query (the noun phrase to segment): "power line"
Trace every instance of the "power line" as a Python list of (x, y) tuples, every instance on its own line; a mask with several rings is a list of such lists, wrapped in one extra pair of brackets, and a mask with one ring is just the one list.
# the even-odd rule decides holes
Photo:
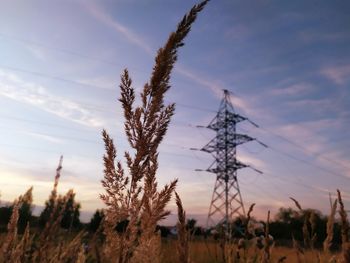
[[(54, 153), (56, 154), (61, 151), (60, 150), (54, 151), (56, 150), (48, 150), (43, 148), (39, 148), (31, 146), (19, 144), (15, 144), (3, 143), (0, 142), (0, 145), (4, 147), (17, 148), (19, 148), (30, 151), (48, 153)], [(162, 150), (158, 152), (162, 153), (160, 154), (167, 155), (176, 156), (188, 158), (192, 158), (194, 157), (190, 155), (180, 154)], [(96, 158), (96, 156), (88, 155), (79, 153), (80, 156), (83, 156), (89, 158)], [(192, 168), (179, 166), (179, 168), (188, 169), (192, 171), (195, 170)], [(74, 141), (76, 140), (74, 139), (69, 139)], [(96, 143), (97, 145), (97, 142), (90, 142), (92, 143)], [(98, 144), (102, 145), (102, 142)]]
[(292, 155), (276, 148), (269, 145), (265, 145), (268, 146), (265, 148), (268, 148), (280, 154), (287, 156), (287, 157), (299, 162), (301, 162), (308, 165), (323, 171), (341, 178), (345, 179), (350, 180), (350, 178), (347, 177), (343, 175), (339, 174), (315, 164), (304, 159), (299, 158)]
[[(266, 147), (278, 153), (296, 161), (301, 162), (308, 165), (323, 171), (327, 173), (331, 174), (344, 179), (350, 180), (350, 178), (349, 178), (345, 176), (334, 172), (330, 170), (324, 168), (311, 162), (307, 161), (307, 160), (296, 157), (295, 156), (278, 149), (269, 145), (266, 145), (269, 147)], [(284, 138), (283, 136), (278, 135), (279, 137)], [(286, 140), (288, 140), (287, 138)], [(305, 186), (304, 184), (303, 186)]]
[[(302, 150), (303, 152), (316, 158), (320, 158), (332, 163), (336, 163), (347, 169), (349, 169), (349, 167), (338, 161), (330, 158), (328, 158), (322, 155), (318, 155), (314, 153), (311, 153), (308, 149), (297, 143), (289, 139), (270, 130), (266, 128), (259, 126), (260, 128), (266, 132), (273, 134), (273, 135), (278, 137), (292, 145)], [(269, 147), (269, 148), (274, 150), (277, 152), (295, 160), (301, 162), (306, 163), (319, 169), (323, 169), (325, 171), (329, 173), (330, 171), (333, 175), (335, 173), (327, 169), (325, 169), (319, 166), (300, 158), (294, 156), (277, 149), (270, 146)], [(338, 175), (339, 176), (346, 178), (348, 178), (344, 176)], [(245, 129), (240, 128), (243, 130)], [(334, 142), (334, 141), (335, 140), (331, 141)]]
[(327, 157), (322, 155), (318, 155), (314, 153), (311, 153), (308, 149), (301, 145), (287, 138), (272, 131), (266, 128), (262, 127), (260, 127), (261, 129), (274, 135), (278, 137), (292, 145), (300, 149), (305, 153), (312, 156), (317, 158), (318, 157), (332, 163), (337, 163), (337, 164), (342, 166), (345, 168), (349, 169), (350, 167), (343, 164), (338, 161)]
[[(61, 125), (53, 123), (35, 120), (26, 118), (8, 115), (2, 114), (0, 112), (0, 118), (20, 122), (31, 123), (45, 126), (50, 127), (55, 127), (60, 128), (65, 130), (81, 132), (81, 129), (76, 129), (69, 126)], [(174, 123), (176, 127), (195, 128), (197, 128), (191, 125), (184, 122), (178, 121), (171, 121), (171, 125), (174, 125)], [(115, 128), (118, 126), (114, 125), (108, 125)], [(81, 126), (85, 128), (87, 126)]]
[(55, 76), (40, 72), (36, 71), (33, 71), (16, 67), (0, 64), (0, 68), (6, 69), (12, 71), (20, 72), (38, 76), (40, 77), (58, 81), (64, 82), (80, 86), (83, 86), (91, 88), (98, 89), (102, 91), (112, 91), (115, 89), (111, 87), (106, 87), (98, 86), (81, 82), (80, 82), (73, 80), (64, 78), (59, 76)]
[[(53, 123), (46, 122), (30, 119), (23, 118), (19, 117), (1, 114), (0, 113), (0, 118), (18, 122), (22, 122), (36, 124), (49, 127), (61, 128), (62, 129), (71, 131), (82, 132), (82, 129), (86, 128), (86, 126), (81, 126), (85, 128), (78, 129), (74, 128), (73, 128), (70, 126), (61, 125)], [(111, 126), (115, 126), (115, 127), (117, 126), (113, 125)]]
[(7, 34), (0, 33), (0, 37), (4, 39), (6, 39), (24, 44), (41, 47), (45, 49), (67, 54), (82, 58), (99, 62), (109, 65), (114, 66), (120, 66), (115, 63), (98, 57), (95, 57), (91, 56), (78, 52), (53, 46), (46, 45), (38, 42), (33, 41), (19, 37), (7, 35)]
[[(112, 91), (115, 89), (113, 88), (107, 87), (103, 87), (77, 81), (61, 77), (51, 75), (37, 71), (33, 71), (16, 67), (0, 64), (0, 68), (7, 69), (7, 70), (19, 72), (38, 76), (44, 78), (52, 79), (52, 80), (65, 82), (76, 85), (80, 86), (84, 86), (95, 89)], [(215, 112), (215, 111), (207, 108), (197, 107), (196, 107), (181, 103), (177, 103), (175, 102), (176, 105), (181, 107), (194, 109), (195, 110), (209, 112)], [(109, 111), (106, 109), (96, 105), (83, 103), (78, 103), (81, 105), (93, 109), (97, 111)], [(59, 102), (59, 100), (56, 100), (51, 98), (51, 100)], [(168, 100), (164, 100), (169, 103), (173, 103)]]
[[(260, 128), (265, 131), (265, 132), (270, 133), (277, 137), (278, 137), (292, 145), (300, 149), (305, 153), (312, 156), (317, 158), (318, 157), (333, 163), (336, 163), (344, 167), (345, 168), (349, 169), (350, 167), (345, 165), (342, 163), (336, 160), (326, 157), (322, 155), (318, 155), (314, 153), (311, 153), (308, 149), (301, 145), (287, 138), (268, 129), (259, 125), (259, 129)], [(211, 112), (215, 112), (214, 110), (208, 109), (203, 109), (196, 107), (190, 106), (192, 105), (181, 104), (181, 106), (183, 106), (187, 108), (192, 108), (198, 110)], [(333, 140), (330, 142), (339, 141), (337, 140)], [(345, 139), (343, 138), (339, 139), (341, 140)], [(245, 129), (240, 128), (243, 130)]]
[(304, 159), (298, 158), (290, 154), (283, 151), (279, 150), (276, 148), (269, 146), (268, 147), (268, 148), (280, 154), (287, 156), (287, 157), (299, 162), (301, 162), (308, 165), (323, 171), (325, 172), (341, 178), (348, 180), (350, 180), (350, 178), (343, 175), (339, 174), (315, 164)]
[[(188, 108), (200, 111), (208, 112), (212, 112), (216, 113), (216, 111), (208, 108), (198, 107), (189, 105), (182, 103), (174, 102), (176, 106), (178, 105), (182, 107)], [(173, 103), (167, 100), (165, 100), (166, 102), (171, 103)]]
[[(14, 67), (10, 67), (5, 65), (0, 65), (0, 67), (5, 68), (9, 70), (17, 71), (31, 74), (40, 76), (41, 77), (48, 78), (60, 81), (71, 83), (77, 85), (85, 86), (95, 88), (109, 90), (114, 90), (111, 88), (106, 88), (93, 85), (79, 82), (73, 80), (67, 79), (61, 77), (53, 76), (39, 72), (31, 71)], [(325, 169), (317, 165), (311, 163), (303, 159), (298, 158), (280, 151), (280, 153), (281, 153), (295, 160), (306, 163), (319, 169), (321, 169), (327, 172), (340, 177), (347, 178), (345, 177), (337, 174), (327, 169)], [(313, 154), (311, 155), (315, 156), (315, 154), (310, 153), (306, 148), (278, 134), (267, 129), (262, 127), (262, 129), (273, 134), (274, 135), (295, 146), (301, 149), (308, 154)], [(190, 108), (202, 111), (216, 112), (214, 110), (206, 109), (192, 106), (181, 103), (177, 105), (184, 107)], [(320, 155), (316, 157), (318, 157), (328, 161), (331, 162), (337, 163), (342, 166), (346, 168), (350, 168), (335, 160)], [(274, 149), (275, 151), (279, 151), (280, 150)], [(96, 111), (99, 108), (95, 108)]]
[(273, 173), (268, 172), (267, 173), (263, 173), (274, 178), (283, 182), (285, 182), (286, 181), (295, 185), (303, 187), (310, 190), (315, 191), (318, 193), (323, 193), (325, 192), (320, 189), (311, 185), (308, 185), (303, 183), (299, 181), (299, 182), (291, 180), (287, 178), (283, 178), (283, 179), (278, 176), (271, 174)]
[(86, 139), (78, 137), (62, 135), (58, 135), (45, 133), (35, 132), (23, 130), (18, 130), (18, 129), (10, 131), (8, 128), (9, 127), (0, 127), (6, 129), (2, 129), (0, 132), (9, 132), (26, 133), (30, 135), (31, 134), (40, 136), (44, 136), (51, 137), (54, 139), (64, 139), (72, 141), (87, 143), (93, 144), (97, 144), (99, 145), (100, 143), (94, 140)]
[[(13, 132), (26, 133), (30, 133), (41, 136), (46, 136), (51, 137), (55, 139), (63, 139), (77, 142), (84, 143), (99, 145), (103, 145), (103, 142), (98, 141), (94, 140), (86, 139), (78, 137), (62, 135), (58, 135), (46, 133), (35, 132), (23, 130), (18, 130), (18, 129), (11, 131), (6, 126), (5, 129), (0, 130), (0, 132), (6, 132), (4, 131)], [(176, 153), (164, 150), (160, 150), (160, 154), (161, 153), (168, 155), (184, 157), (189, 158), (193, 158), (193, 155)], [(4, 146), (12, 147), (32, 149), (34, 150), (38, 148), (29, 147), (21, 145), (5, 144), (1, 144)], [(173, 147), (176, 147), (182, 149), (186, 149), (186, 148), (175, 144), (167, 143), (162, 143), (162, 145)], [(125, 142), (121, 144), (118, 145), (122, 145), (126, 146)]]
[[(303, 159), (296, 157), (288, 153), (286, 153), (273, 147), (269, 146), (269, 148), (273, 150), (294, 160), (305, 163), (318, 169), (320, 169), (326, 172), (342, 178), (348, 179), (350, 179), (346, 177), (338, 174), (332, 171), (319, 166), (312, 163)], [(262, 128), (262, 129), (275, 135), (283, 139), (291, 144), (304, 150), (306, 150), (305, 148), (286, 138), (282, 136), (270, 131), (265, 128)], [(189, 108), (193, 108), (194, 107), (184, 104), (179, 104), (179, 106), (184, 106)], [(332, 162), (338, 162), (329, 158), (325, 158), (329, 161)], [(21, 121), (31, 122), (30, 120), (26, 120), (22, 119)], [(51, 124), (42, 124), (44, 125), (48, 125), (50, 126)], [(187, 125), (186, 127), (191, 127), (191, 125)], [(195, 108), (195, 109), (199, 110), (203, 110), (201, 109)], [(18, 117), (17, 120), (21, 120)], [(66, 139), (72, 139), (67, 137)], [(58, 125), (51, 125), (53, 126), (57, 126)], [(66, 127), (70, 130), (71, 128)], [(12, 117), (8, 117), (6, 118), (10, 118)], [(345, 167), (344, 165), (341, 166)], [(46, 135), (49, 136), (51, 135)], [(322, 157), (321, 155), (320, 158)]]

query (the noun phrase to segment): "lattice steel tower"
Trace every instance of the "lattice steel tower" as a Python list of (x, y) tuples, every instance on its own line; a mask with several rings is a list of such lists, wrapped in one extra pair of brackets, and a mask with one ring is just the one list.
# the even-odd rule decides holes
[[(211, 172), (216, 174), (216, 180), (213, 193), (208, 216), (207, 227), (216, 223), (228, 223), (232, 222), (235, 216), (245, 216), (245, 211), (244, 206), (237, 178), (237, 170), (247, 167), (251, 168), (259, 173), (263, 173), (249, 165), (240, 162), (237, 158), (237, 146), (256, 139), (246, 135), (237, 133), (236, 126), (239, 122), (247, 121), (257, 127), (259, 127), (247, 118), (235, 113), (234, 108), (230, 100), (230, 94), (228, 90), (224, 90), (224, 96), (221, 102), (219, 110), (215, 117), (206, 128), (212, 129), (216, 132), (216, 136), (206, 145), (200, 150), (212, 154), (214, 158), (214, 162), (209, 167), (206, 171)], [(256, 141), (264, 146), (260, 141)]]

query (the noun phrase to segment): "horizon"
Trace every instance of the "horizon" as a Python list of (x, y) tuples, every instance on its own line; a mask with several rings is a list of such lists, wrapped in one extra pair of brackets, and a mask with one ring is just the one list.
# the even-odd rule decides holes
[[(247, 168), (237, 172), (245, 207), (257, 203), (252, 215), (265, 220), (268, 209), (274, 215), (280, 207), (294, 207), (288, 197), (294, 197), (306, 208), (312, 207), (327, 215), (329, 211), (329, 194), (335, 196), (336, 189), (342, 190), (345, 206), (349, 207), (350, 195), (349, 149), (350, 107), (350, 34), (348, 30), (350, 3), (305, 1), (282, 2), (254, 1), (254, 5), (241, 1), (227, 1), (218, 2), (211, 1), (193, 26), (190, 34), (181, 50), (171, 80), (172, 86), (165, 98), (167, 103), (176, 103), (176, 111), (160, 149), (158, 180), (160, 187), (178, 177), (177, 191), (181, 196), (187, 215), (197, 215), (199, 225), (208, 212), (216, 175), (208, 173), (198, 173), (194, 169), (207, 169), (213, 160), (208, 153), (192, 152), (189, 148), (203, 148), (215, 134), (204, 129), (197, 129), (196, 125), (206, 126), (215, 116), (225, 88), (232, 92), (231, 99), (236, 111), (258, 124), (261, 128), (256, 128), (248, 123), (239, 124), (238, 131), (250, 135), (268, 145), (267, 149), (253, 142), (238, 147), (238, 159), (262, 171), (262, 176)], [(60, 155), (64, 156), (59, 193), (64, 193), (72, 187), (76, 193), (76, 200), (81, 203), (83, 213), (93, 212), (103, 206), (98, 195), (103, 192), (100, 181), (103, 177), (103, 160), (104, 148), (101, 132), (104, 127), (114, 138), (118, 153), (117, 159), (124, 162), (123, 153), (129, 149), (123, 129), (123, 114), (118, 100), (120, 75), (124, 68), (128, 68), (137, 93), (148, 80), (156, 53), (183, 15), (196, 1), (180, 1), (168, 0), (164, 6), (160, 0), (140, 1), (39, 1), (35, 3), (5, 0), (0, 3), (0, 65), (1, 137), (0, 186), (1, 200), (12, 201), (33, 185), (34, 203), (39, 208), (49, 197)], [(169, 208), (175, 214), (176, 206), (173, 199)]]

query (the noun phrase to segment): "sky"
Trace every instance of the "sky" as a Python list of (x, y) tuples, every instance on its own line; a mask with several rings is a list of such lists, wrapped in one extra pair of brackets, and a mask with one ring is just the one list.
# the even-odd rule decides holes
[[(255, 202), (254, 217), (265, 218), (268, 210), (275, 214), (279, 208), (294, 205), (288, 197), (295, 197), (304, 208), (312, 207), (326, 214), (330, 210), (329, 192), (334, 199), (336, 189), (342, 190), (345, 204), (350, 207), (350, 134), (350, 15), (350, 1), (302, 1), (254, 1), (212, 0), (199, 16), (179, 53), (179, 58), (172, 75), (171, 88), (166, 96), (166, 103), (176, 103), (176, 112), (160, 150), (158, 179), (160, 186), (179, 178), (177, 190), (182, 198), (188, 217), (196, 218), (201, 225), (205, 223), (216, 178), (214, 174), (194, 170), (207, 168), (213, 160), (210, 155), (190, 148), (201, 148), (216, 135), (212, 130), (196, 128), (198, 124), (206, 126), (214, 117), (223, 95), (223, 89), (229, 90), (235, 110), (258, 124), (259, 129), (246, 122), (238, 124), (238, 132), (250, 135), (266, 144), (268, 149), (253, 141), (238, 147), (238, 159), (264, 172), (259, 174), (250, 169), (239, 170), (238, 178), (245, 207)], [(0, 0), (0, 184), (1, 200), (12, 201), (30, 187), (34, 187), (34, 202), (39, 209), (50, 194), (60, 155), (64, 156), (59, 192), (63, 193), (73, 187), (82, 206), (83, 220), (87, 221), (94, 210), (103, 206), (98, 195), (103, 192), (100, 181), (103, 177), (103, 161), (104, 147), (100, 132), (105, 128), (115, 140), (120, 161), (128, 147), (123, 128), (123, 116), (118, 98), (120, 75), (124, 68), (128, 69), (138, 94), (149, 78), (154, 62), (154, 56), (185, 13), (197, 2), (190, 0), (113, 0), (62, 0), (58, 1), (30, 0)], [(173, 200), (168, 207), (173, 213), (165, 223), (174, 224), (176, 207)]]

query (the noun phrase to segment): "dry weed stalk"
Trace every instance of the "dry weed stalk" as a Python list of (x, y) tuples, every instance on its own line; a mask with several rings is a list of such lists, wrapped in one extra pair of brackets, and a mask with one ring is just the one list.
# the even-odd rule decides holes
[(337, 188), (338, 199), (340, 208), (339, 213), (341, 220), (341, 229), (342, 243), (343, 245), (349, 242), (349, 223), (347, 217), (347, 213), (345, 210), (344, 204), (342, 200), (341, 193)]
[(284, 261), (288, 258), (285, 256), (283, 256), (279, 258), (277, 262), (277, 263), (281, 263), (286, 262)]
[(15, 200), (13, 205), (13, 209), (11, 217), (7, 227), (7, 234), (4, 242), (1, 247), (1, 253), (2, 251), (1, 260), (4, 262), (10, 262), (10, 261), (13, 256), (16, 247), (17, 237), (17, 224), (19, 216), (19, 207), (20, 205), (18, 200)]
[(177, 244), (177, 250), (179, 258), (179, 262), (182, 263), (189, 263), (189, 246), (188, 241), (189, 243), (189, 237), (188, 232), (186, 228), (186, 214), (184, 209), (183, 208), (182, 202), (178, 194), (175, 191), (176, 199), (176, 204), (178, 208), (178, 213), (177, 232), (178, 237)]
[(305, 211), (304, 214), (304, 221), (302, 229), (304, 244), (304, 245), (306, 248), (310, 247), (310, 238), (308, 224), (310, 218), (310, 214), (309, 211)]
[(309, 223), (311, 228), (309, 237), (310, 243), (310, 247), (313, 252), (315, 244), (317, 238), (316, 229), (316, 218), (315, 211), (313, 210), (311, 210), (309, 219)]
[[(54, 181), (54, 185), (48, 200), (47, 202), (48, 212), (48, 219), (45, 224), (44, 228), (39, 235), (37, 243), (38, 248), (34, 253), (33, 258), (38, 262), (49, 262), (49, 259), (55, 257), (51, 253), (50, 247), (57, 238), (59, 231), (61, 220), (63, 216), (63, 211), (66, 204), (67, 197), (58, 196), (57, 190), (60, 177), (60, 173), (62, 168), (62, 163), (63, 157), (61, 156), (59, 164), (56, 170), (56, 173)], [(56, 248), (56, 244), (54, 247)]]
[[(289, 198), (294, 202), (296, 206), (300, 211), (303, 216), (304, 214), (304, 221), (302, 229), (303, 237), (304, 244), (305, 248), (311, 248), (312, 251), (314, 247), (314, 243), (316, 239), (315, 229), (316, 225), (315, 218), (315, 212), (312, 210), (303, 210), (299, 202), (295, 199), (291, 197)], [(309, 231), (309, 230), (309, 225), (311, 229), (311, 231)]]
[(297, 263), (300, 263), (305, 262), (304, 251), (304, 250), (300, 245), (298, 241), (294, 238), (294, 235), (292, 238), (293, 243), (293, 247), (296, 253), (297, 261)]
[(349, 233), (349, 222), (347, 217), (347, 213), (345, 209), (340, 190), (337, 189), (338, 199), (339, 204), (340, 208), (339, 213), (341, 220), (341, 227), (342, 247), (342, 261), (348, 263), (346, 262), (350, 262), (350, 252)]
[(24, 204), (25, 203), (29, 205), (32, 205), (33, 201), (33, 196), (32, 191), (33, 193), (33, 187), (31, 187), (24, 193), (26, 194), (22, 195), (19, 197), (19, 201), (20, 205)]
[(84, 263), (86, 261), (85, 250), (84, 246), (82, 245), (81, 244), (80, 248), (77, 258), (76, 263)]
[(323, 247), (324, 251), (328, 256), (330, 253), (330, 249), (332, 245), (332, 241), (334, 236), (334, 224), (337, 205), (338, 200), (336, 199), (333, 204), (331, 208), (331, 212), (328, 218), (327, 223), (327, 234), (326, 238), (323, 243)]
[(32, 203), (33, 199), (32, 194), (33, 187), (30, 187), (25, 194), (20, 196), (17, 201), (16, 199), (13, 205), (12, 212), (10, 220), (8, 224), (7, 232), (4, 243), (2, 244), (1, 249), (0, 262), (25, 262), (27, 259), (31, 244), (31, 237), (29, 231), (29, 225), (28, 221), (22, 238), (19, 238), (18, 233), (18, 224), (20, 217), (20, 209), (26, 206), (30, 207)]
[[(106, 205), (104, 227), (106, 238), (106, 244), (104, 252), (106, 259), (121, 263), (137, 261), (134, 257), (143, 254), (143, 262), (152, 261), (159, 255), (159, 251), (149, 250), (150, 247), (157, 247), (159, 236), (155, 231), (157, 222), (165, 217), (170, 213), (164, 209), (174, 192), (177, 181), (172, 182), (159, 191), (156, 179), (156, 174), (158, 166), (158, 148), (165, 135), (175, 108), (174, 104), (164, 106), (164, 96), (170, 87), (170, 75), (176, 61), (178, 48), (184, 45), (183, 41), (200, 11), (205, 7), (208, 0), (194, 6), (178, 25), (177, 30), (170, 35), (164, 47), (159, 49), (155, 61), (155, 65), (149, 82), (145, 84), (141, 96), (142, 105), (134, 108), (135, 94), (131, 79), (127, 70), (122, 73), (120, 86), (121, 92), (120, 100), (124, 111), (126, 136), (134, 153), (125, 152), (125, 156), (130, 177), (126, 175), (120, 161), (115, 166), (116, 150), (113, 141), (104, 129), (102, 133), (106, 151), (104, 158), (104, 178), (101, 183), (107, 192), (100, 197)], [(147, 249), (147, 253), (142, 253)]]
[(29, 223), (28, 223), (25, 229), (25, 231), (20, 241), (17, 245), (15, 250), (13, 254), (12, 261), (15, 262), (28, 262), (31, 245), (32, 240), (30, 234)]
[(55, 206), (51, 213), (50, 218), (45, 227), (39, 235), (35, 246), (39, 248), (34, 251), (33, 258), (35, 262), (75, 262), (81, 246), (81, 241), (83, 234), (82, 232), (75, 236), (72, 241), (67, 240), (66, 233), (61, 230), (61, 221), (63, 217), (63, 213), (67, 208), (69, 198), (73, 192), (73, 190), (69, 190), (66, 195), (62, 196), (58, 196), (55, 201)]
[(250, 229), (249, 226), (249, 225), (251, 218), (251, 214), (254, 208), (255, 204), (256, 203), (251, 204), (248, 211), (247, 216), (245, 223), (245, 237), (247, 240), (249, 232), (251, 235), (255, 236), (255, 230), (254, 228)]
[(56, 250), (57, 253), (56, 256), (58, 258), (58, 262), (75, 262), (79, 259), (82, 263), (84, 257), (80, 254), (83, 253), (82, 249), (82, 244), (81, 240), (85, 234), (84, 232), (80, 232), (69, 242), (66, 241), (62, 242), (62, 246), (61, 248)]
[(270, 238), (269, 231), (270, 215), (270, 211), (268, 211), (267, 219), (266, 223), (265, 232), (264, 249), (263, 258), (262, 263), (266, 263), (270, 262), (271, 255), (270, 254)]
[(295, 204), (297, 208), (301, 211), (303, 211), (303, 210), (299, 202), (295, 199), (291, 197), (290, 198)]
[(29, 240), (30, 245), (34, 250), (26, 256), (31, 258), (28, 262), (48, 263), (49, 262), (59, 263), (68, 262), (76, 262), (79, 256), (82, 263), (84, 258), (78, 255), (81, 248), (81, 240), (84, 233), (80, 233), (74, 237), (71, 242), (67, 237), (67, 233), (61, 230), (61, 222), (65, 211), (68, 211), (69, 206), (69, 202), (75, 194), (71, 188), (64, 196), (58, 195), (57, 189), (58, 187), (60, 176), (60, 172), (62, 168), (62, 156), (60, 162), (56, 170), (56, 173), (53, 188), (47, 202), (48, 212), (48, 217), (44, 228), (35, 239), (35, 242), (33, 236)]

